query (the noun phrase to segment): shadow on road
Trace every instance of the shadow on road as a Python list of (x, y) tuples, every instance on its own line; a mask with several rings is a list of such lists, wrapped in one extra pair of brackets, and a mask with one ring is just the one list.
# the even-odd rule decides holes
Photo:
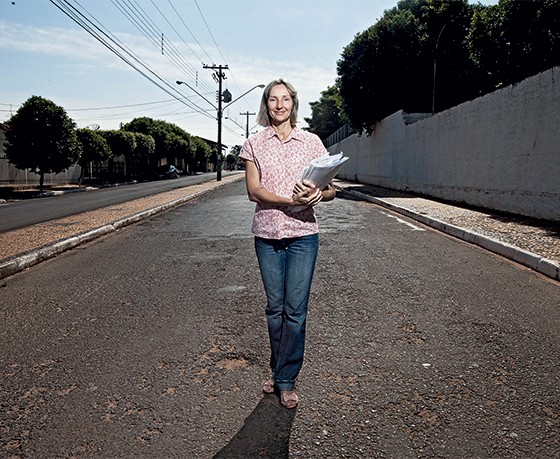
[(291, 428), (297, 409), (288, 410), (282, 407), (276, 395), (264, 395), (255, 409), (245, 421), (242, 428), (222, 450), (215, 455), (213, 459), (264, 458), (275, 458), (280, 459), (289, 457), (289, 444)]

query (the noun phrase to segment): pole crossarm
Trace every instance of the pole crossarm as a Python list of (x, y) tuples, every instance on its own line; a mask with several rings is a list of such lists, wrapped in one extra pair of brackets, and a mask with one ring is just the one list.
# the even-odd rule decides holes
[(246, 138), (250, 137), (249, 136), (249, 116), (252, 116), (257, 114), (255, 113), (251, 113), (247, 111), (248, 112), (240, 113), (240, 115), (246, 116)]

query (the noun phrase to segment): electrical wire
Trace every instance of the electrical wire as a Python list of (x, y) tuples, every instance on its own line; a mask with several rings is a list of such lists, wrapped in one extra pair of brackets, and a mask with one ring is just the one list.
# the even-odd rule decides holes
[[(180, 113), (194, 115), (198, 114), (215, 119), (215, 115), (188, 98), (178, 89), (174, 83), (166, 80), (161, 76), (103, 25), (95, 16), (88, 11), (76, 0), (74, 2), (77, 6), (72, 5), (69, 0), (50, 0), (50, 2), (124, 62), (173, 98), (167, 101), (151, 102), (110, 107), (106, 107), (75, 109), (71, 111), (82, 111), (105, 110), (144, 106), (166, 102), (180, 102), (193, 111)], [(146, 10), (135, 0), (110, 0), (113, 5), (138, 31), (151, 45), (162, 51), (162, 55), (187, 76), (195, 80), (197, 86), (211, 94), (216, 93), (214, 84), (207, 81), (204, 77), (200, 78), (197, 70), (182, 54), (171, 40), (164, 41), (165, 34)], [(152, 4), (171, 29), (188, 49), (196, 59), (202, 62), (198, 54), (182, 37), (177, 29), (155, 2), (151, 0)], [(197, 39), (172, 2), (167, 0), (174, 13), (207, 58), (211, 60), (209, 54)], [(227, 62), (197, 1), (193, 1), (218, 52), (222, 59)], [(242, 92), (230, 69), (228, 69), (240, 93)], [(233, 134), (239, 134), (227, 126), (223, 128)], [(107, 117), (124, 115), (108, 114)], [(176, 116), (172, 112), (165, 115)]]
[[(185, 27), (191, 36), (195, 41), (197, 44), (205, 54), (208, 59), (211, 60), (210, 56), (208, 54), (204, 48), (196, 38), (190, 29), (182, 18), (177, 10), (170, 0), (168, 0), (169, 3), (171, 7), (174, 11), (179, 19)], [(202, 61), (199, 57), (199, 59), (202, 64)], [(152, 4), (153, 3), (155, 2), (152, 0)]]
[[(181, 72), (191, 76), (192, 78), (196, 78), (197, 72), (193, 65), (188, 62), (175, 47), (172, 42), (168, 41), (166, 47), (167, 53), (164, 53), (164, 43), (163, 39), (164, 35), (160, 29), (135, 0), (136, 7), (130, 0), (111, 0), (113, 4), (137, 29), (142, 35), (146, 37), (151, 44), (155, 46), (157, 50), (161, 49), (163, 55)], [(128, 4), (124, 3), (128, 1)]]
[(105, 29), (100, 22), (76, 1), (75, 3), (93, 19), (100, 25), (95, 25), (89, 18), (66, 0), (50, 0), (50, 2), (62, 11), (66, 15), (131, 67), (161, 89), (177, 100), (194, 109), (199, 111), (200, 114), (213, 118), (215, 117), (207, 113), (203, 108), (192, 102), (188, 101), (183, 97), (178, 97), (177, 94), (182, 95), (173, 85), (166, 81), (153, 70), (113, 35), (110, 32), (102, 30), (99, 26)]

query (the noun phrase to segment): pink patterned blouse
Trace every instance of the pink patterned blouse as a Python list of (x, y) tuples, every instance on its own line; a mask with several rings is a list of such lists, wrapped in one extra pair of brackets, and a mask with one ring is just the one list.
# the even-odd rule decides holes
[[(288, 197), (292, 195), (295, 183), (301, 179), (301, 173), (311, 160), (326, 154), (326, 150), (318, 136), (298, 128), (294, 128), (288, 138), (282, 142), (272, 127), (268, 127), (262, 131), (248, 138), (245, 142), (239, 157), (244, 160), (254, 162), (260, 174), (260, 183), (261, 187), (279, 196)], [(254, 236), (269, 239), (278, 239), (299, 237), (317, 233), (318, 226), (313, 207), (295, 213), (290, 206), (275, 206), (257, 203), (252, 226), (252, 232)]]

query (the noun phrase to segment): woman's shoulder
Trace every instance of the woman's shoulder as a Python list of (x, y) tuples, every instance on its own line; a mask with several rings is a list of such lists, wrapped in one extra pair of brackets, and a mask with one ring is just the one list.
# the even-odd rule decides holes
[(323, 143), (321, 139), (315, 134), (297, 127), (297, 131), (295, 136), (306, 148), (314, 157), (322, 156), (325, 152), (325, 148)]
[(298, 127), (294, 128), (294, 129), (298, 138), (309, 142), (322, 142), (319, 137), (315, 134), (302, 128)]

